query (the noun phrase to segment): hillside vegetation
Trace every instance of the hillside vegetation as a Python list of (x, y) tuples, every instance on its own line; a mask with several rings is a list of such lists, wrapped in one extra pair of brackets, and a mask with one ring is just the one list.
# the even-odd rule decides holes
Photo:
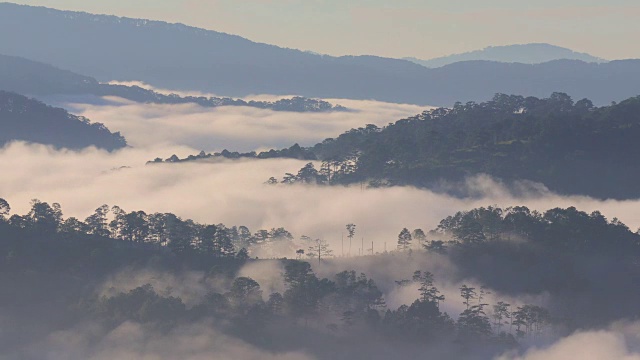
[(0, 147), (12, 141), (23, 141), (51, 145), (58, 148), (79, 149), (93, 146), (111, 151), (128, 146), (125, 139), (119, 132), (113, 133), (101, 123), (92, 123), (87, 118), (70, 114), (63, 109), (52, 107), (38, 101), (18, 94), (0, 91)]

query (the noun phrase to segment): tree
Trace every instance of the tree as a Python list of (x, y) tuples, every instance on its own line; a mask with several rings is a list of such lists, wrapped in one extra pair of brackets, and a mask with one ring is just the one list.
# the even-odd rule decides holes
[(27, 217), (31, 226), (32, 226), (35, 231), (50, 234), (57, 232), (62, 222), (62, 213), (60, 205), (57, 202), (50, 206), (50, 205), (37, 199), (33, 199), (31, 203), (31, 209)]
[(228, 228), (224, 227), (224, 225), (220, 224), (216, 226), (218, 227), (214, 237), (214, 247), (213, 251), (214, 255), (221, 257), (229, 256), (233, 257), (235, 253), (235, 248), (232, 241)]
[(199, 237), (200, 239), (200, 243), (199, 250), (207, 254), (213, 254), (220, 255), (218, 243), (217, 245), (216, 241), (217, 241), (216, 237), (218, 230), (215, 225), (208, 225), (201, 229)]
[(236, 253), (235, 258), (239, 260), (245, 261), (249, 259), (249, 255), (247, 250), (246, 248), (242, 248)]
[(403, 228), (398, 237), (397, 248), (401, 251), (405, 251), (410, 249), (412, 238), (411, 234), (407, 228)]
[(194, 246), (194, 234), (195, 230), (193, 227), (193, 222), (188, 221), (184, 221), (175, 215), (168, 213), (165, 217), (166, 238), (168, 242), (168, 247), (176, 253), (193, 250)]
[(307, 256), (311, 258), (317, 258), (320, 264), (322, 258), (331, 257), (333, 252), (329, 247), (329, 245), (326, 240), (320, 239), (316, 239), (314, 245), (309, 247)]
[(275, 292), (275, 293), (270, 294), (269, 299), (267, 303), (267, 306), (273, 315), (281, 315), (283, 310), (284, 304), (284, 298), (279, 292)]
[(434, 277), (432, 273), (428, 272), (424, 272), (417, 270), (419, 271), (414, 272), (413, 281), (421, 284), (419, 289), (422, 299), (420, 300), (427, 302), (434, 302), (439, 309), (439, 302), (446, 300), (444, 295), (440, 295), (440, 291), (434, 286)]
[(419, 246), (424, 247), (425, 245), (426, 239), (426, 235), (422, 229), (415, 229), (412, 234), (412, 238), (416, 240), (417, 240)]
[(488, 318), (485, 313), (482, 305), (475, 305), (461, 312), (457, 323), (458, 331), (458, 339), (464, 341), (474, 341), (486, 339), (491, 336), (492, 332), (491, 325)]
[(459, 290), (460, 290), (461, 297), (464, 299), (463, 304), (465, 304), (467, 308), (467, 310), (469, 309), (471, 305), (471, 301), (477, 298), (477, 295), (475, 291), (475, 288), (471, 287), (466, 286), (468, 285), (463, 284)]
[(332, 289), (333, 285), (325, 279), (319, 280), (313, 272), (309, 263), (298, 261), (288, 261), (285, 266), (284, 281), (287, 288), (284, 294), (285, 305), (289, 313), (295, 317), (305, 317), (307, 320), (310, 315), (316, 311), (320, 299)]
[(229, 292), (229, 299), (233, 305), (234, 304), (238, 306), (243, 305), (251, 305), (257, 302), (262, 300), (262, 291), (260, 288), (260, 284), (251, 278), (243, 276), (235, 279), (231, 285), (231, 289)]
[(511, 314), (513, 318), (513, 323), (516, 327), (516, 336), (521, 338), (528, 334), (539, 335), (542, 331), (544, 326), (549, 320), (550, 316), (548, 310), (536, 305), (526, 305), (519, 307)]
[(483, 286), (480, 287), (480, 290), (478, 296), (478, 304), (481, 305), (482, 303), (482, 301), (486, 296), (491, 294), (491, 293), (488, 289), (487, 291), (487, 287), (483, 285)]
[(297, 181), (308, 184), (321, 184), (325, 182), (326, 178), (316, 170), (313, 163), (308, 163), (301, 169), (300, 169), (296, 176)]
[(432, 240), (422, 246), (429, 252), (440, 254), (446, 254), (447, 250), (447, 248), (444, 242), (445, 241), (436, 240)]
[(349, 243), (349, 248), (348, 255), (351, 256), (352, 240), (355, 234), (356, 226), (356, 225), (351, 223), (346, 225), (346, 229), (348, 233)]
[(297, 178), (296, 175), (290, 173), (286, 173), (281, 183), (286, 184), (293, 184), (297, 182)]
[(238, 235), (239, 241), (245, 244), (249, 242), (251, 238), (251, 232), (248, 227), (244, 226), (239, 226), (237, 231)]
[(70, 217), (65, 220), (61, 225), (60, 232), (70, 234), (87, 234), (87, 226), (76, 218), (74, 217)]
[(494, 325), (499, 333), (505, 324), (509, 324), (509, 319), (511, 319), (510, 307), (511, 305), (507, 303), (501, 301), (493, 306), (493, 314), (492, 316), (494, 320)]
[(135, 211), (127, 213), (117, 206), (112, 207), (112, 212), (114, 215), (114, 219), (110, 224), (112, 236), (126, 241), (137, 242), (145, 242), (149, 236), (150, 231), (146, 213), (142, 211)]
[(110, 235), (110, 233), (107, 227), (107, 215), (109, 212), (109, 206), (105, 204), (95, 210), (93, 214), (86, 218), (84, 222), (85, 222), (91, 234), (93, 234), (97, 236), (106, 237)]
[(5, 221), (6, 216), (7, 216), (10, 214), (11, 208), (9, 204), (5, 199), (1, 198), (0, 199), (0, 221)]

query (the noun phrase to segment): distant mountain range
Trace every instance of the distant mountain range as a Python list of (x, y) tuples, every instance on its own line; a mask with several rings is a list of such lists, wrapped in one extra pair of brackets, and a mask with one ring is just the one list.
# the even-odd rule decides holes
[(57, 148), (80, 149), (92, 146), (110, 151), (122, 148), (127, 146), (126, 140), (118, 133), (112, 133), (101, 123), (91, 123), (88, 119), (70, 114), (63, 109), (48, 106), (38, 101), (18, 94), (0, 91), (0, 147), (15, 140), (51, 145)]
[(248, 101), (237, 99), (215, 97), (191, 96), (182, 97), (174, 94), (166, 95), (136, 86), (113, 85), (100, 83), (94, 78), (77, 74), (48, 65), (18, 57), (0, 55), (0, 90), (10, 91), (31, 96), (72, 95), (115, 96), (142, 103), (173, 104), (195, 103), (207, 107), (230, 106), (247, 106), (278, 111), (313, 112), (346, 111), (347, 109), (338, 105), (333, 105), (325, 101), (300, 97), (278, 100), (274, 102), (258, 101)]
[(532, 43), (530, 44), (521, 44), (502, 46), (493, 46), (474, 51), (426, 60), (408, 57), (404, 59), (429, 68), (436, 68), (463, 61), (473, 61), (480, 60), (510, 63), (539, 64), (556, 60), (577, 60), (590, 63), (602, 63), (608, 61), (588, 54), (576, 52), (570, 49), (544, 43)]
[(100, 82), (140, 80), (157, 87), (181, 90), (196, 90), (237, 97), (259, 94), (295, 94), (306, 97), (323, 98), (371, 99), (383, 101), (423, 105), (450, 106), (457, 101), (487, 101), (496, 93), (512, 93), (542, 97), (554, 92), (566, 92), (576, 99), (589, 98), (599, 106), (640, 94), (640, 60), (613, 61), (606, 63), (589, 63), (577, 60), (557, 60), (540, 64), (505, 63), (485, 61), (466, 61), (432, 69), (405, 60), (366, 56), (331, 57), (258, 43), (236, 36), (177, 24), (64, 11), (2, 3), (0, 7), (0, 53), (28, 58), (94, 77)]

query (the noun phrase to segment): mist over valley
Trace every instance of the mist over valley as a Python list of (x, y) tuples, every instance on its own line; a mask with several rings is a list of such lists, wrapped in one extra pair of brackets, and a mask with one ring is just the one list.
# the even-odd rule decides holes
[[(638, 59), (617, 60), (538, 42), (527, 44), (506, 37), (483, 49), (424, 61), (371, 55), (331, 56), (255, 42), (235, 35), (171, 23), (0, 2), (0, 240), (0, 359), (151, 359), (289, 359), (293, 360), (424, 359), (479, 360), (640, 359), (640, 195), (636, 180), (639, 174), (640, 95)], [(174, 6), (177, 12), (205, 11), (203, 5), (162, 0), (156, 6)], [(318, 15), (337, 4), (313, 4)], [(289, 4), (290, 16), (303, 16), (297, 4)], [(387, 16), (402, 21), (394, 3)], [(104, 14), (121, 11), (104, 1)], [(261, 5), (246, 2), (245, 11), (257, 11)], [(320, 14), (316, 25), (331, 26)]]

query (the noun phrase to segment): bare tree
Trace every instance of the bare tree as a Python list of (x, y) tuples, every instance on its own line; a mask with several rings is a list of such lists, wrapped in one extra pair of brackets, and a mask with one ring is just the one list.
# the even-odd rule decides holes
[(356, 225), (351, 223), (352, 224), (347, 224), (346, 227), (348, 233), (349, 243), (349, 248), (348, 255), (351, 256), (352, 240), (355, 234)]
[(329, 244), (324, 240), (320, 239), (316, 239), (313, 246), (309, 247), (307, 255), (311, 258), (317, 257), (319, 264), (322, 259), (328, 257), (332, 257), (333, 250), (329, 249)]

